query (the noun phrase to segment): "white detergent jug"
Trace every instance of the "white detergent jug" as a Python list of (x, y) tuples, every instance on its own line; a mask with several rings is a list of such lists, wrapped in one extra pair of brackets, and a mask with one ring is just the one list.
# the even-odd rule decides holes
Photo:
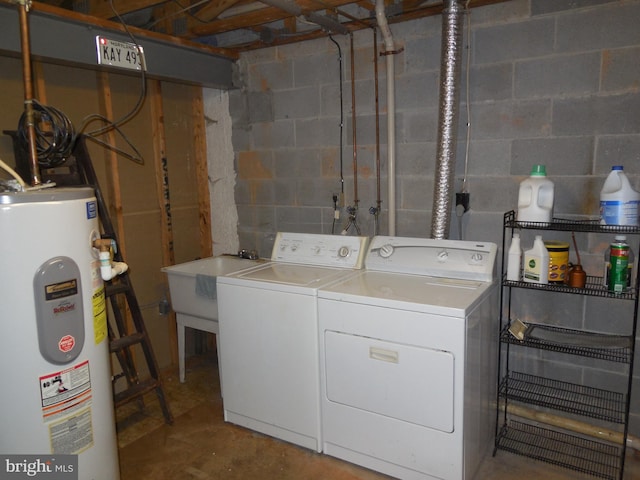
[(521, 182), (519, 191), (517, 221), (542, 222), (551, 222), (553, 217), (554, 195), (554, 184), (546, 176), (546, 169), (544, 165), (534, 165), (532, 169), (530, 177)]
[(611, 171), (605, 182), (600, 194), (600, 223), (604, 225), (623, 225), (638, 226), (639, 218), (640, 193), (636, 192), (631, 186), (622, 166), (613, 166)]

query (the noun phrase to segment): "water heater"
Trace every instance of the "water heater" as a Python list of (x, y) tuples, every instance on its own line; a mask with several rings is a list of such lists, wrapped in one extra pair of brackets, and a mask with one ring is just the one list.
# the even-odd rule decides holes
[(99, 238), (97, 203), (92, 188), (53, 188), (34, 191), (0, 193), (0, 340), (0, 369), (2, 384), (0, 391), (0, 455), (68, 455), (76, 460), (79, 480), (119, 480), (119, 469), (111, 379), (106, 303), (97, 250), (92, 247), (93, 241)]

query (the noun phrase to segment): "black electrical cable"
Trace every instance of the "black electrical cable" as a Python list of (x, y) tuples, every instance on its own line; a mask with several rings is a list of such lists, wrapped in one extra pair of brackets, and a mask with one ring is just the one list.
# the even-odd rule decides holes
[[(37, 156), (39, 165), (49, 169), (64, 163), (71, 153), (74, 147), (75, 135), (73, 124), (65, 114), (56, 108), (43, 105), (33, 98), (32, 105), (35, 118), (34, 124)], [(26, 121), (26, 113), (22, 113), (18, 123), (17, 134), (23, 147), (28, 148), (29, 142)]]
[[(334, 39), (332, 35), (329, 35), (329, 39), (335, 44), (338, 50), (339, 74), (340, 109), (340, 124), (339, 147), (340, 169), (340, 180), (341, 198), (344, 198), (344, 182), (343, 159), (343, 134), (344, 118), (343, 95), (343, 90), (342, 79), (343, 75), (342, 60), (342, 51), (338, 42)], [(337, 196), (333, 195), (334, 211), (334, 216), (332, 224), (332, 234), (335, 233), (335, 228), (339, 215)]]
[(343, 160), (343, 137), (344, 117), (343, 94), (343, 90), (342, 79), (343, 75), (342, 58), (342, 52), (341, 48), (339, 44), (333, 37), (334, 36), (329, 35), (329, 39), (335, 44), (338, 50), (339, 72), (339, 81), (340, 103), (340, 138), (339, 142), (340, 150), (339, 154), (340, 158), (340, 174), (341, 192), (344, 196), (344, 183)]
[(356, 117), (357, 119), (356, 110), (355, 79), (355, 63), (354, 44), (353, 33), (350, 33), (351, 84), (352, 100), (352, 123), (353, 157), (353, 177), (354, 203), (353, 207), (346, 207), (349, 215), (349, 220), (346, 226), (341, 233), (346, 236), (350, 227), (354, 226), (358, 235), (360, 235), (360, 229), (357, 224), (357, 216), (359, 204), (358, 189), (358, 169), (357, 162)]

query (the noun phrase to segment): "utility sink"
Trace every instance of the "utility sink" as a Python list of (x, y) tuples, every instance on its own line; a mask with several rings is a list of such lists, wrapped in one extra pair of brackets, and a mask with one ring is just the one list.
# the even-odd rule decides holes
[(176, 314), (180, 382), (185, 382), (185, 327), (198, 329), (216, 334), (216, 340), (218, 344), (218, 315), (216, 281), (217, 277), (254, 267), (267, 261), (263, 259), (248, 259), (233, 255), (221, 255), (223, 256), (210, 257), (176, 265), (162, 268), (163, 272), (167, 273), (172, 307)]

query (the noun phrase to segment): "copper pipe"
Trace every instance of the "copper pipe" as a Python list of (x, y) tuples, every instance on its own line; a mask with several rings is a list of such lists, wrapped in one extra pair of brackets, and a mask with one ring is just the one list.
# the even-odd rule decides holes
[(380, 158), (380, 144), (379, 121), (379, 101), (378, 78), (378, 59), (377, 36), (377, 31), (374, 27), (373, 31), (374, 39), (373, 41), (374, 45), (374, 77), (375, 99), (375, 118), (376, 160), (376, 202), (377, 214), (379, 214), (381, 209), (381, 199)]
[(354, 187), (354, 207), (357, 209), (359, 201), (358, 196), (357, 173), (357, 152), (356, 129), (356, 107), (355, 84), (355, 75), (354, 70), (355, 66), (354, 57), (354, 49), (353, 34), (350, 34), (351, 64), (351, 76), (352, 98), (352, 125), (353, 147), (353, 157)]
[(23, 71), (24, 93), (24, 102), (28, 145), (28, 150), (31, 173), (31, 180), (32, 186), (37, 186), (41, 183), (36, 146), (35, 117), (33, 106), (34, 93), (33, 78), (31, 64), (31, 54), (29, 36), (29, 28), (27, 15), (29, 6), (27, 2), (22, 2), (18, 4), (19, 10), (19, 16)]

